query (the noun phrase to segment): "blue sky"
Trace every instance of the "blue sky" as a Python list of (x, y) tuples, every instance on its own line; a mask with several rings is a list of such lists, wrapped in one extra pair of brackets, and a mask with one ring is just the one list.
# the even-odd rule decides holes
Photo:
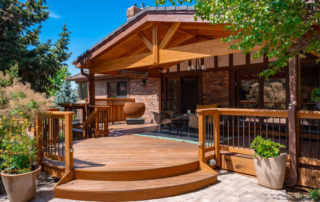
[[(69, 30), (71, 31), (69, 49), (73, 53), (71, 57), (67, 62), (70, 71), (72, 75), (80, 73), (80, 70), (71, 65), (75, 58), (84, 52), (119, 26), (127, 21), (126, 14), (127, 9), (135, 3), (140, 7), (141, 2), (144, 2), (146, 6), (155, 6), (155, 0), (99, 0), (47, 0), (47, 5), (50, 11), (50, 18), (43, 23), (42, 32), (40, 36), (40, 41), (46, 41), (52, 38), (52, 44), (59, 38), (59, 34), (62, 30), (62, 26), (66, 23)], [(170, 6), (169, 2), (166, 6)], [(75, 87), (74, 82), (72, 87)]]

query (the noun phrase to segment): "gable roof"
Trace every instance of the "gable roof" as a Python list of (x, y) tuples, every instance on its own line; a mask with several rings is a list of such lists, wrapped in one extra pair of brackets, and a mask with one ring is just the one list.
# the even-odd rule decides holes
[(81, 59), (98, 49), (109, 41), (117, 35), (121, 33), (126, 29), (133, 24), (140, 18), (141, 18), (149, 13), (151, 13), (155, 12), (165, 14), (163, 13), (176, 12), (180, 12), (187, 11), (192, 12), (189, 14), (194, 14), (194, 6), (173, 6), (169, 7), (147, 7), (142, 10), (133, 17), (128, 20), (128, 21), (124, 23), (119, 27), (117, 28), (112, 32), (83, 53), (74, 60), (73, 63), (75, 65), (80, 62)]

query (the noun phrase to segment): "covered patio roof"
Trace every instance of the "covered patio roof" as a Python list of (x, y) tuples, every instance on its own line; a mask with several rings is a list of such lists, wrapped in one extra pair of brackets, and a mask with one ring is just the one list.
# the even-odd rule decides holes
[[(76, 59), (73, 64), (78, 68), (89, 69), (89, 73), (98, 74), (119, 75), (119, 70), (128, 69), (138, 71), (149, 72), (148, 77), (160, 78), (162, 71), (183, 61), (192, 59), (201, 58), (240, 52), (241, 51), (229, 49), (230, 44), (222, 43), (220, 38), (229, 36), (234, 34), (230, 31), (223, 30), (225, 25), (212, 25), (207, 21), (198, 20), (194, 22), (194, 8), (189, 6), (181, 6), (179, 7), (149, 7), (144, 9), (137, 14), (106, 37)], [(261, 48), (257, 46), (254, 50)]]

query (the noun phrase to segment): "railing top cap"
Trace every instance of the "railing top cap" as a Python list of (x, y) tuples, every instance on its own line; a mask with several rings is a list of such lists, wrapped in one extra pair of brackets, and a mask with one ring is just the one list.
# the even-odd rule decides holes
[(48, 111), (45, 113), (52, 115), (66, 115), (75, 114), (75, 112), (73, 111)]

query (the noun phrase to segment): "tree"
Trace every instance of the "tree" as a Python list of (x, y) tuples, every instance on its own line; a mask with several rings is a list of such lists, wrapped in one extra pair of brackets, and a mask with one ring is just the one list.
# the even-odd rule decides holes
[(160, 4), (162, 5), (168, 1), (175, 5), (175, 3), (194, 3), (195, 11), (195, 20), (200, 19), (210, 21), (212, 25), (221, 24), (225, 24), (224, 29), (233, 31), (233, 35), (222, 39), (222, 41), (230, 43), (230, 48), (240, 50), (247, 54), (256, 45), (263, 45), (263, 47), (253, 55), (253, 58), (258, 58), (264, 55), (270, 58), (277, 57), (277, 61), (270, 64), (269, 69), (263, 71), (261, 75), (268, 76), (277, 73), (282, 67), (287, 66), (288, 60), (301, 54), (310, 53), (317, 55), (320, 53), (320, 35), (319, 30), (320, 5), (319, 0), (312, 1), (298, 0), (206, 0), (156, 0), (156, 5)]
[(66, 81), (62, 84), (62, 85), (59, 92), (56, 95), (55, 101), (56, 107), (58, 107), (63, 110), (64, 108), (58, 106), (59, 103), (74, 103), (78, 101), (78, 96), (76, 92), (71, 87), (71, 83)]
[(22, 82), (31, 84), (31, 88), (39, 92), (46, 92), (46, 86), (52, 85), (52, 81), (50, 80), (56, 73), (60, 69), (64, 66), (66, 66), (65, 61), (70, 57), (71, 53), (68, 53), (69, 35), (72, 32), (68, 32), (66, 24), (62, 29), (64, 30), (59, 34), (60, 39), (52, 45), (50, 40), (44, 43), (39, 41), (39, 35), (41, 32), (41, 23), (47, 19), (49, 15), (48, 7), (44, 5), (46, 4), (46, 0), (28, 0), (24, 3), (17, 0), (0, 0), (0, 71), (6, 72), (11, 66), (18, 65), (18, 74)]
[(53, 96), (57, 95), (56, 94), (60, 89), (60, 88), (67, 78), (71, 76), (71, 72), (68, 71), (68, 67), (66, 66), (64, 67), (63, 67), (59, 70), (56, 73), (53, 77), (49, 77), (49, 79), (52, 83), (52, 86), (46, 86), (46, 91), (48, 92), (49, 96), (49, 97)]

